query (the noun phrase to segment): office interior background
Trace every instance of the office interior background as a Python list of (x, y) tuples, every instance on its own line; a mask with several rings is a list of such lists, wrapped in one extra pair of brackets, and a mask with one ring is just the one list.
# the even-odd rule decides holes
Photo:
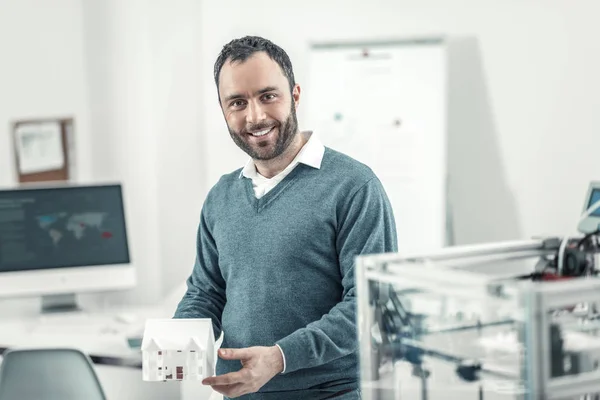
[[(481, 135), (473, 136), (461, 169), (470, 174), (472, 184), (478, 186), (477, 216), (464, 211), (459, 243), (529, 238), (536, 235), (573, 233), (581, 211), (583, 196), (590, 181), (598, 178), (598, 150), (600, 146), (600, 53), (598, 47), (600, 3), (593, 0), (372, 0), (282, 1), (119, 0), (3, 0), (0, 8), (0, 187), (16, 185), (10, 122), (17, 119), (66, 116), (75, 118), (76, 182), (122, 182), (125, 189), (131, 255), (137, 271), (137, 287), (125, 292), (89, 295), (89, 300), (114, 304), (152, 304), (180, 296), (194, 261), (198, 219), (205, 195), (220, 176), (242, 166), (247, 158), (232, 142), (218, 105), (212, 67), (220, 48), (232, 38), (254, 33), (271, 39), (287, 51), (294, 65), (297, 82), (302, 86), (307, 75), (309, 43), (316, 41), (371, 40), (438, 35), (475, 37), (478, 51), (477, 68), (478, 102), (454, 94), (452, 102), (470, 104), (460, 117), (469, 119)], [(28, 306), (30, 299), (3, 299), (0, 308), (13, 310)], [(304, 114), (302, 103), (298, 114), (301, 128)]]

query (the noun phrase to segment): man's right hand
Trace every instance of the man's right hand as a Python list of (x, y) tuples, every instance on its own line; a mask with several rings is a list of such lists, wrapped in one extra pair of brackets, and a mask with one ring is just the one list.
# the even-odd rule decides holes
[(216, 391), (228, 397), (233, 398), (247, 394), (256, 392), (275, 376), (283, 371), (283, 358), (281, 352), (277, 346), (270, 347), (255, 347), (236, 349), (220, 349), (218, 353), (220, 358), (227, 360), (240, 360), (243, 367), (241, 370), (218, 376), (209, 377), (203, 380), (203, 385), (210, 385)]

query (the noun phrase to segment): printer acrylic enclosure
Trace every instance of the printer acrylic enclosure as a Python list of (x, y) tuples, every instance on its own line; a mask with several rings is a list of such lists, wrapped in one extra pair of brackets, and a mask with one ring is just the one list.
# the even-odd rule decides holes
[(600, 295), (600, 281), (595, 277), (582, 277), (553, 281), (532, 281), (526, 277), (557, 250), (542, 241), (533, 240), (448, 248), (428, 255), (412, 257), (390, 254), (362, 256), (357, 258), (356, 271), (361, 386), (363, 399), (374, 400), (419, 399), (423, 400), (450, 399), (496, 400), (523, 399), (575, 399), (600, 393), (600, 322), (598, 310)]

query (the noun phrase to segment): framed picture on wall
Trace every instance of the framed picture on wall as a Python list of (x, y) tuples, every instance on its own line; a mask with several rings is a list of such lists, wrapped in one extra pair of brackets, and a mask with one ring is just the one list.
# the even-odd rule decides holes
[(71, 179), (72, 155), (72, 145), (73, 119), (69, 118), (62, 119), (43, 119), (21, 120), (13, 123), (12, 132), (14, 146), (17, 183), (24, 183), (54, 181), (67, 181)]

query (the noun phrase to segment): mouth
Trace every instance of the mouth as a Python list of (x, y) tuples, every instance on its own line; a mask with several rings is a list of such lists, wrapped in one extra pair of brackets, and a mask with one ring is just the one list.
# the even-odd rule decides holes
[(248, 132), (249, 135), (258, 138), (267, 136), (275, 130), (275, 128), (274, 126), (269, 128), (254, 132)]

